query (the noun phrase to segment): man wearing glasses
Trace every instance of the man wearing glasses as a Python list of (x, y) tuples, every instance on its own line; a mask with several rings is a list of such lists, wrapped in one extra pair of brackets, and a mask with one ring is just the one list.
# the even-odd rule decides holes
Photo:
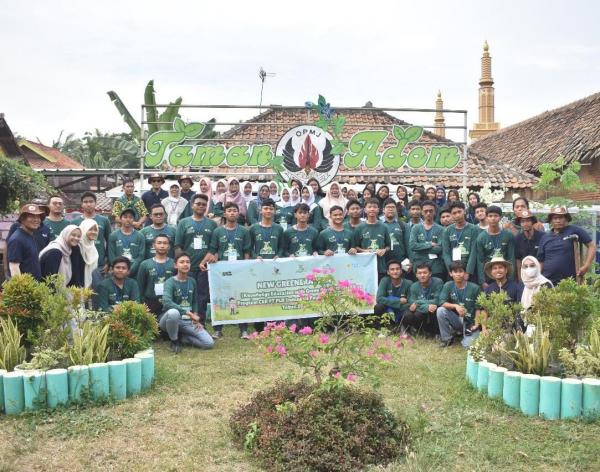
[(58, 196), (51, 196), (48, 200), (49, 213), (42, 224), (46, 225), (50, 230), (50, 240), (54, 240), (69, 223), (64, 217), (64, 203), (62, 198)]
[(161, 188), (165, 181), (164, 177), (158, 174), (152, 174), (148, 179), (148, 181), (151, 185), (151, 189), (143, 193), (141, 198), (149, 214), (150, 213), (152, 206), (156, 204), (161, 204), (163, 199), (167, 198), (169, 195), (167, 191)]

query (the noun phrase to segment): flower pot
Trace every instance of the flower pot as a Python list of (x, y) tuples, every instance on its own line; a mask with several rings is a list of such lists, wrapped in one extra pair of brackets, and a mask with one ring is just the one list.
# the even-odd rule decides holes
[(88, 366), (89, 370), (89, 381), (91, 397), (94, 401), (102, 401), (108, 399), (110, 394), (109, 367), (107, 363), (93, 363)]
[(512, 371), (508, 371), (504, 373), (503, 390), (503, 400), (506, 405), (513, 408), (520, 408), (520, 384), (522, 375), (520, 372)]
[(494, 365), (489, 368), (488, 379), (488, 390), (487, 390), (489, 398), (502, 398), (503, 388), (504, 374), (507, 370), (506, 368)]
[(142, 360), (138, 358), (130, 358), (123, 361), (126, 365), (127, 396), (128, 397), (137, 395), (141, 392), (142, 374)]
[(24, 409), (24, 399), (23, 376), (23, 372), (9, 372), (3, 375), (4, 408), (7, 415), (12, 415), (21, 413)]
[(67, 369), (64, 369), (51, 369), (46, 372), (47, 402), (48, 407), (54, 408), (60, 405), (67, 405), (69, 398), (69, 392), (68, 373)]
[(587, 418), (592, 419), (600, 417), (600, 379), (594, 378), (587, 378), (582, 381), (583, 387), (583, 415)]
[(87, 396), (89, 389), (89, 366), (78, 365), (76, 366), (70, 366), (68, 369), (69, 391), (69, 397), (71, 401), (77, 403), (82, 401), (82, 395)]
[(560, 419), (561, 391), (562, 382), (560, 378), (551, 376), (545, 376), (540, 378), (540, 391), (539, 414), (543, 418), (551, 420)]
[(44, 371), (38, 370), (27, 370), (23, 372), (24, 396), (24, 406), (26, 410), (36, 410), (46, 406), (46, 376)]
[(580, 416), (582, 408), (583, 385), (581, 380), (568, 378), (562, 380), (561, 391), (561, 419), (575, 418)]
[(520, 383), (520, 409), (522, 413), (528, 416), (537, 416), (539, 412), (540, 390), (540, 376), (533, 374), (523, 374)]

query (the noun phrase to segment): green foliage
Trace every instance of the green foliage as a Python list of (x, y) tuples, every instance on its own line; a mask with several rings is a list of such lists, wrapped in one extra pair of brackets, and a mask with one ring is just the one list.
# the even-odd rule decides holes
[(508, 346), (509, 348), (515, 321), (521, 310), (521, 304), (509, 303), (507, 295), (503, 292), (489, 294), (481, 293), (478, 298), (477, 302), (488, 316), (481, 317), (475, 321), (480, 323), (485, 334), (478, 337), (469, 349), (469, 353), (474, 360), (478, 361), (483, 359), (501, 366), (508, 366), (510, 361), (504, 353)]
[(70, 135), (67, 138), (64, 143), (56, 142), (54, 147), (71, 156), (87, 168), (135, 168), (139, 167), (139, 154), (140, 150), (139, 145), (135, 141), (131, 133), (104, 133), (97, 129), (92, 132), (86, 132), (82, 138), (77, 139)]
[(24, 361), (26, 353), (25, 347), (21, 345), (22, 334), (19, 331), (17, 324), (9, 317), (5, 318), (6, 319), (0, 318), (0, 369), (11, 371), (15, 366), (20, 364)]
[(573, 352), (564, 348), (559, 351), (559, 358), (565, 370), (566, 375), (589, 376), (600, 377), (600, 337), (598, 328), (593, 328), (589, 334), (589, 345), (578, 345)]
[(16, 160), (0, 156), (0, 215), (4, 215), (16, 211), (18, 208), (32, 199), (51, 192), (52, 188), (47, 182), (43, 175), (34, 171), (29, 167), (20, 163)]
[(516, 370), (526, 374), (536, 374), (542, 376), (547, 373), (551, 358), (552, 345), (548, 331), (544, 331), (542, 325), (538, 324), (534, 334), (531, 340), (525, 333), (518, 331), (514, 332), (515, 348), (510, 350), (505, 350), (506, 355), (510, 358), (513, 363)]
[(111, 314), (105, 319), (109, 327), (108, 344), (111, 351), (111, 358), (120, 359), (132, 357), (138, 352), (150, 347), (154, 338), (158, 333), (158, 324), (154, 315), (150, 313), (145, 305), (131, 301), (127, 301), (116, 306)]
[[(566, 195), (576, 192), (587, 191), (596, 191), (596, 185), (592, 183), (584, 184), (578, 175), (581, 170), (581, 162), (575, 161), (567, 164), (564, 157), (561, 154), (555, 162), (542, 164), (538, 168), (539, 178), (539, 182), (533, 186), (533, 190), (539, 190)], [(582, 206), (567, 197), (561, 196), (555, 196), (547, 199), (544, 203), (550, 206), (556, 206), (560, 205), (565, 206)]]
[(109, 353), (108, 342), (109, 324), (102, 325), (86, 322), (81, 330), (78, 329), (73, 332), (73, 343), (69, 350), (69, 357), (73, 365), (86, 365), (101, 362), (105, 362)]
[(31, 360), (28, 362), (21, 364), (22, 369), (47, 370), (57, 368), (64, 368), (68, 367), (68, 354), (66, 344), (60, 349), (42, 348), (33, 353)]
[(600, 299), (595, 285), (587, 283), (578, 284), (572, 278), (561, 280), (558, 286), (553, 289), (543, 287), (534, 297), (533, 307), (528, 315), (529, 322), (536, 324), (541, 323), (549, 332), (556, 353), (562, 348), (573, 349), (578, 341), (583, 340), (596, 320), (600, 317)]
[[(340, 472), (361, 470), (370, 465), (387, 463), (406, 452), (410, 439), (409, 429), (407, 425), (397, 420), (385, 406), (380, 396), (373, 392), (365, 391), (349, 385), (329, 390), (320, 389), (306, 383), (291, 384), (280, 382), (273, 388), (259, 393), (246, 405), (238, 409), (231, 417), (230, 424), (236, 444), (250, 451), (267, 470), (292, 472), (299, 471), (317, 471)], [(278, 406), (292, 403), (296, 408), (285, 406), (283, 415)]]

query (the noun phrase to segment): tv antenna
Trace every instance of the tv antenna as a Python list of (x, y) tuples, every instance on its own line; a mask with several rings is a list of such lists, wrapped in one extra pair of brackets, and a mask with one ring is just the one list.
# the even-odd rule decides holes
[(273, 73), (267, 72), (261, 67), (258, 74), (261, 81), (260, 101), (259, 102), (259, 115), (262, 111), (262, 104), (263, 94), (264, 84), (267, 77), (272, 77), (276, 76), (276, 73)]

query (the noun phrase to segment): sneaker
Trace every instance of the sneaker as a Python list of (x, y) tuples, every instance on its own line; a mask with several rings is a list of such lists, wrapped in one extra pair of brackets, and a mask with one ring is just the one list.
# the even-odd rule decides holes
[(170, 349), (173, 353), (177, 354), (181, 352), (182, 351), (182, 347), (181, 343), (177, 340), (175, 341), (171, 341)]
[(450, 339), (445, 341), (441, 341), (439, 345), (440, 348), (446, 348), (454, 344), (454, 338), (450, 338)]
[(216, 331), (211, 335), (214, 340), (219, 339), (223, 337), (223, 335), (221, 331), (219, 330), (220, 331)]
[(241, 339), (245, 339), (247, 340), (249, 339), (249, 335), (248, 335), (247, 331), (242, 331), (240, 337)]

